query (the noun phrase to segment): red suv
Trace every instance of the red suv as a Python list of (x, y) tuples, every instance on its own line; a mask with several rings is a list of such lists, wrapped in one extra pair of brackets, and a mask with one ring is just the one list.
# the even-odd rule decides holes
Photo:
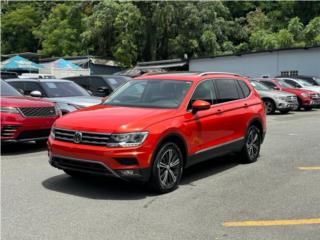
[(35, 141), (39, 143), (45, 143), (50, 133), (51, 126), (60, 115), (60, 111), (56, 108), (54, 103), (23, 96), (11, 86), (2, 80), (1, 81), (1, 142), (16, 142)]
[(196, 163), (221, 155), (233, 152), (239, 153), (242, 160), (250, 163), (256, 161), (259, 156), (260, 147), (266, 131), (266, 121), (264, 105), (258, 94), (249, 83), (247, 78), (239, 75), (226, 73), (167, 73), (145, 76), (129, 81), (117, 90), (102, 104), (77, 111), (67, 115), (56, 121), (53, 127), (48, 141), (50, 162), (52, 166), (63, 170), (71, 176), (80, 176), (84, 173), (94, 173), (113, 176), (124, 179), (133, 179), (147, 181), (157, 192), (162, 193), (174, 190), (179, 183), (184, 168), (188, 167)]

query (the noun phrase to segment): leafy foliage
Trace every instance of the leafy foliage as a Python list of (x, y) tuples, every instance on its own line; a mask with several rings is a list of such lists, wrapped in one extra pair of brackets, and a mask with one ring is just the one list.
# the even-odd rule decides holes
[(37, 52), (50, 56), (67, 56), (92, 54), (116, 59), (124, 66), (132, 66), (138, 61), (145, 61), (184, 57), (210, 56), (280, 48), (312, 46), (320, 45), (320, 2), (274, 1), (228, 1), (224, 2), (216, 1), (201, 1), (197, 2), (179, 1), (123, 2), (119, 1), (104, 0), (85, 2), (10, 2), (4, 3), (1, 12), (2, 23), (1, 28), (1, 40), (2, 53), (8, 53), (28, 51)]

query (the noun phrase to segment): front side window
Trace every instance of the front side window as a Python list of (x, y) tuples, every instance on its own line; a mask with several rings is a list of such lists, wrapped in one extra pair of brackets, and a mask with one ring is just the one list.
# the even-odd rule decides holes
[(108, 84), (112, 86), (113, 89), (115, 89), (119, 87), (124, 84), (124, 83), (128, 81), (129, 80), (124, 77), (105, 77), (104, 79), (106, 80)]
[(264, 85), (263, 84), (256, 81), (251, 81), (251, 85), (257, 90), (260, 91), (270, 91), (270, 88)]
[(122, 106), (135, 107), (156, 108), (178, 108), (182, 102), (192, 83), (193, 82), (188, 81), (178, 80), (155, 80), (133, 80), (128, 82), (117, 90), (103, 103), (107, 105)]
[(295, 88), (302, 88), (302, 86), (298, 83), (294, 81), (287, 79), (283, 80), (288, 84), (294, 87)]
[(237, 85), (236, 80), (226, 79), (218, 79), (214, 81), (217, 89), (218, 97), (218, 103), (222, 103), (231, 101), (236, 100), (242, 98), (239, 94), (238, 86)]
[(85, 96), (90, 96), (88, 92), (75, 83), (73, 82), (66, 82), (62, 81), (60, 82), (42, 82), (42, 85), (44, 89), (48, 96), (49, 97), (66, 97)]
[(192, 103), (197, 100), (201, 100), (209, 102), (211, 105), (216, 103), (216, 97), (214, 89), (214, 86), (211, 80), (206, 80), (208, 81), (201, 82), (197, 87), (194, 92), (190, 102), (188, 106), (188, 109), (191, 109)]

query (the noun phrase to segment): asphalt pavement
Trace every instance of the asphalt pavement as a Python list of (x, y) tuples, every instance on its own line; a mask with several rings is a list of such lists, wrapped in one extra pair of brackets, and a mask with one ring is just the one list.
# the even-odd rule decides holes
[(282, 115), (268, 116), (268, 129), (258, 162), (251, 164), (239, 164), (236, 156), (227, 156), (211, 160), (186, 170), (179, 188), (174, 192), (163, 195), (156, 195), (137, 184), (128, 183), (115, 179), (98, 178), (74, 179), (49, 165), (46, 148), (32, 143), (13, 145), (1, 145), (1, 240), (57, 240), (120, 239), (118, 240), (158, 239), (193, 240), (197, 239), (272, 240), (320, 240), (320, 110), (306, 112), (298, 112)]

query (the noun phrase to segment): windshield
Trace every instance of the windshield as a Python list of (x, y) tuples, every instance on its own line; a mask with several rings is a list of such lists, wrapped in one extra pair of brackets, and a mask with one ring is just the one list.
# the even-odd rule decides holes
[(66, 97), (85, 96), (90, 96), (88, 92), (78, 85), (73, 82), (67, 82), (63, 81), (59, 82), (55, 81), (56, 82), (42, 82), (42, 86), (49, 97)]
[(183, 100), (190, 87), (192, 82), (188, 81), (178, 80), (131, 80), (121, 87), (103, 103), (107, 105), (124, 106), (139, 107), (152, 108), (178, 108)]
[(314, 78), (316, 77), (312, 78), (320, 85), (320, 78)]
[(257, 90), (260, 91), (258, 90), (265, 91), (270, 91), (271, 89), (264, 85), (260, 83), (255, 81), (251, 81), (252, 86)]
[(312, 86), (314, 85), (306, 81), (301, 79), (297, 79), (296, 81), (298, 82), (303, 86)]
[(128, 79), (124, 77), (104, 77), (104, 78), (107, 82), (108, 84), (112, 86), (113, 89), (117, 88), (122, 85), (126, 82), (128, 81)]
[(1, 81), (1, 96), (22, 96), (22, 94), (21, 94), (14, 88), (7, 83), (2, 80)]
[(293, 86), (287, 83), (282, 80), (279, 80), (278, 82), (282, 87), (287, 88), (292, 88)]

